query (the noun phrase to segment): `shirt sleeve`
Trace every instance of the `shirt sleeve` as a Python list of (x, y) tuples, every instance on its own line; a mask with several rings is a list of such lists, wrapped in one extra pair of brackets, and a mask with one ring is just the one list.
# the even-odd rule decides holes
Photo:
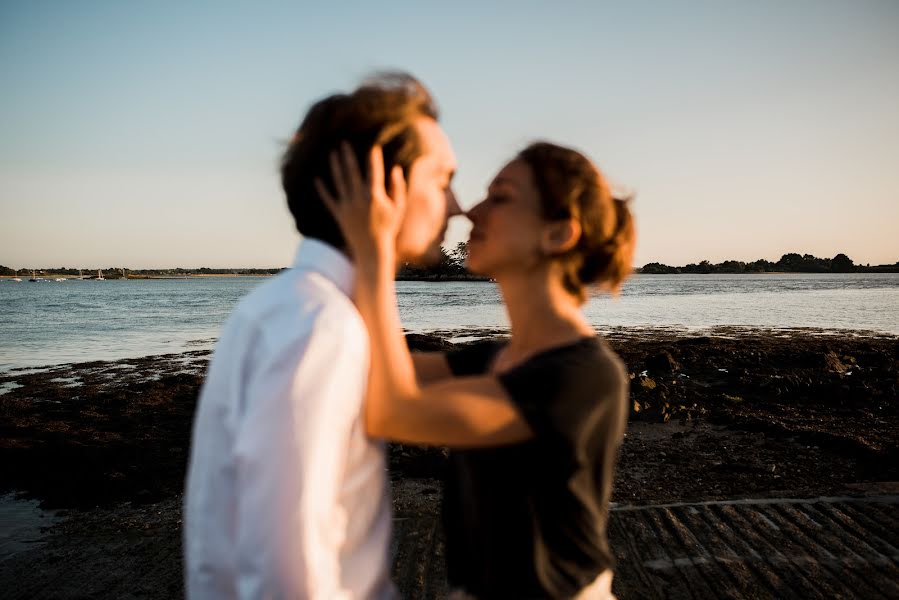
[(559, 451), (556, 457), (569, 459), (575, 463), (589, 459), (600, 419), (619, 412), (619, 405), (623, 404), (627, 388), (622, 367), (593, 346), (582, 345), (561, 351), (542, 354), (498, 376), (500, 382), (539, 440)]
[(338, 500), (352, 426), (359, 416), (366, 383), (368, 363), (367, 340), (358, 323), (335, 319), (317, 319), (310, 333), (287, 348), (266, 351), (261, 363), (248, 369), (246, 404), (236, 443), (237, 526), (236, 561), (239, 598), (271, 598), (346, 599), (348, 592), (340, 587), (339, 549), (344, 542), (348, 518)]

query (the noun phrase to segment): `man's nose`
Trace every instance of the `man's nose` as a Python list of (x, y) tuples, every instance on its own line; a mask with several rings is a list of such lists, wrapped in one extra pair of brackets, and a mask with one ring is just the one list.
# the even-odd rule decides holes
[(458, 215), (463, 214), (463, 212), (456, 199), (454, 192), (451, 189), (447, 191), (447, 218), (453, 217)]

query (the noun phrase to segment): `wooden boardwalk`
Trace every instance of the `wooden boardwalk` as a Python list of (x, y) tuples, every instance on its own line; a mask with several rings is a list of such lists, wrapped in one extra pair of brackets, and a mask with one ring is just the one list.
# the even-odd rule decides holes
[[(899, 495), (864, 498), (826, 498), (807, 500), (778, 499), (710, 502), (639, 507), (613, 507), (610, 519), (610, 540), (618, 561), (613, 589), (621, 599), (768, 599), (899, 598)], [(445, 597), (442, 545), (436, 518), (397, 520), (395, 577), (405, 598), (426, 600)]]
[[(620, 599), (770, 599), (899, 598), (899, 494), (858, 498), (778, 499), (683, 503), (640, 507), (614, 506), (610, 519), (610, 539), (618, 561), (613, 589)], [(180, 526), (180, 499), (143, 507), (125, 517), (115, 510), (91, 512), (64, 521), (42, 540), (8, 548), (0, 560), (0, 597), (12, 599), (55, 598), (179, 598), (182, 594)], [(417, 600), (446, 598), (442, 535), (437, 517), (431, 513), (396, 514), (393, 576), (405, 598)]]

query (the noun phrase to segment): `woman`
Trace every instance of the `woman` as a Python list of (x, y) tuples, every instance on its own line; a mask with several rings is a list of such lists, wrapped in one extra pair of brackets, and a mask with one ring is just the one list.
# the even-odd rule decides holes
[(627, 416), (627, 377), (621, 361), (596, 334), (581, 312), (586, 286), (594, 283), (615, 293), (630, 271), (635, 236), (632, 218), (625, 202), (613, 199), (606, 181), (592, 163), (577, 151), (546, 143), (531, 144), (500, 171), (489, 187), (487, 198), (467, 213), (473, 224), (469, 245), (468, 269), (495, 280), (502, 293), (512, 327), (509, 342), (478, 344), (447, 354), (410, 355), (404, 341), (396, 305), (394, 240), (404, 208), (402, 171), (395, 169), (385, 190), (381, 152), (375, 147), (370, 158), (368, 180), (363, 179), (351, 150), (345, 148), (331, 157), (336, 197), (319, 183), (318, 187), (342, 229), (357, 266), (356, 302), (370, 332), (372, 363), (365, 424), (372, 435), (403, 442), (454, 447), (444, 501), (448, 578), (458, 598), (611, 598), (612, 558), (605, 531), (614, 464)]

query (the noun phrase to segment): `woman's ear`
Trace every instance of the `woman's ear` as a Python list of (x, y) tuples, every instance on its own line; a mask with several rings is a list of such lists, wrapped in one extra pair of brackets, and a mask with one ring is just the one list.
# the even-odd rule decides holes
[(558, 255), (563, 254), (574, 248), (580, 239), (582, 232), (581, 224), (576, 219), (563, 219), (565, 220), (553, 221), (545, 226), (541, 242), (541, 248), (546, 255)]

